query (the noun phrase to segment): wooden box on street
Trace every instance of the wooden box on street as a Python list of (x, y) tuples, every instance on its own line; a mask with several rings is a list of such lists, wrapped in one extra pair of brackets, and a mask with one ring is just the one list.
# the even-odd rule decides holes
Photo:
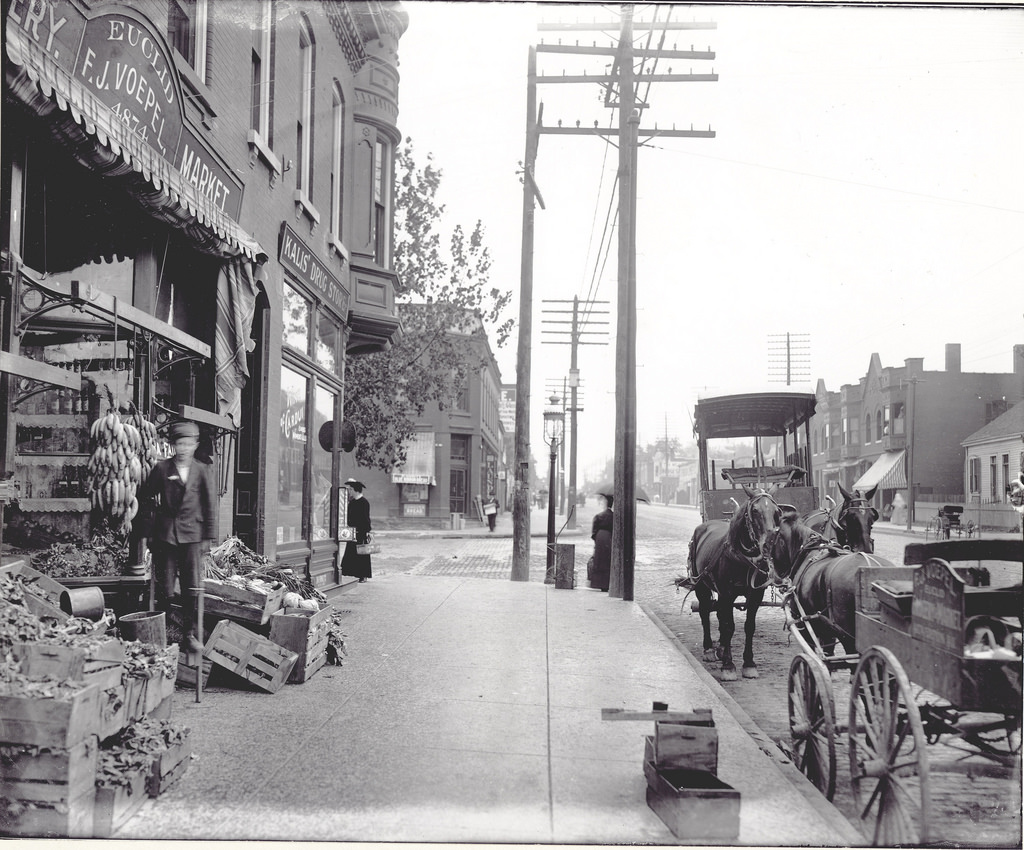
[(287, 650), (239, 625), (228, 620), (222, 620), (217, 624), (206, 646), (205, 654), (214, 663), (241, 677), (255, 686), (274, 694), (285, 684), (298, 658), (298, 654)]
[(21, 672), (29, 678), (37, 680), (49, 678), (64, 680), (79, 680), (105, 688), (120, 684), (125, 655), (123, 642), (112, 638), (94, 646), (82, 646), (51, 644), (40, 642), (26, 642), (14, 643), (11, 648), (12, 655), (21, 665)]
[(101, 787), (96, 789), (93, 835), (98, 838), (108, 838), (127, 821), (134, 816), (149, 798), (146, 792), (146, 786), (150, 771), (146, 769), (131, 773), (129, 786)]
[(659, 768), (678, 768), (708, 771), (717, 775), (718, 757), (718, 730), (713, 726), (702, 726), (671, 722), (655, 722), (654, 761)]
[(288, 683), (303, 683), (326, 663), (329, 628), (333, 609), (329, 606), (319, 611), (311, 611), (295, 608), (285, 608), (272, 614), (270, 618), (270, 640), (287, 650), (297, 653), (298, 659), (288, 679)]
[(2, 762), (3, 773), (0, 782), (0, 796), (8, 802), (0, 808), (0, 834), (40, 837), (91, 837), (99, 740), (91, 735), (70, 749), (38, 750), (34, 747), (5, 747)]
[(740, 793), (708, 771), (671, 768), (658, 770), (652, 764), (644, 769), (648, 776), (647, 801), (649, 806), (662, 820), (677, 839), (688, 842), (727, 843), (733, 842), (739, 837), (740, 815)]
[(267, 623), (272, 613), (282, 608), (285, 589), (283, 585), (266, 593), (239, 587), (208, 578), (204, 582), (204, 609), (207, 614), (224, 616), (245, 622), (249, 622), (261, 625)]
[(192, 754), (192, 740), (190, 732), (181, 742), (157, 754), (147, 781), (146, 790), (150, 797), (157, 797), (175, 782), (188, 768)]
[(88, 685), (75, 693), (67, 700), (0, 695), (0, 741), (9, 744), (33, 744), (41, 747), (63, 749), (72, 747), (91, 735), (99, 735), (101, 725), (100, 710), (101, 689), (96, 685)]

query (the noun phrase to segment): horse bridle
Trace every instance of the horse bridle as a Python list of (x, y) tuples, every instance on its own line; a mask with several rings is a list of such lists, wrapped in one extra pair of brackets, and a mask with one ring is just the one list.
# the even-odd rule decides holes
[[(829, 513), (830, 520), (837, 529), (843, 531), (847, 536), (847, 545), (849, 545), (849, 533), (844, 524), (847, 515), (853, 512), (868, 509), (872, 516), (871, 521), (872, 523), (878, 519), (878, 511), (871, 504), (869, 500), (861, 497), (857, 497), (843, 504), (835, 520), (834, 521)], [(870, 522), (864, 530), (870, 537)]]
[[(766, 498), (781, 511), (781, 507), (769, 493), (761, 492), (749, 498), (744, 507), (744, 526), (751, 543), (749, 548), (744, 546), (740, 542), (740, 553), (751, 565), (752, 573), (748, 579), (749, 586), (755, 590), (759, 590), (771, 584), (778, 585), (780, 582), (775, 572), (771, 551), (779, 532), (778, 526), (769, 532), (764, 548), (756, 542), (756, 536), (752, 520), (752, 508), (755, 501), (762, 498)], [(759, 585), (755, 582), (757, 575), (765, 575), (765, 582)]]

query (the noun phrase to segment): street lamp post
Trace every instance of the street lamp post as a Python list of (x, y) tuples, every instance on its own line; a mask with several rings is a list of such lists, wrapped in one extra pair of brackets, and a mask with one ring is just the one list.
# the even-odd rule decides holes
[(558, 395), (552, 395), (549, 400), (551, 404), (543, 412), (545, 441), (550, 444), (550, 458), (546, 561), (545, 583), (554, 583), (555, 514), (556, 490), (556, 469), (558, 445), (564, 431), (564, 414)]

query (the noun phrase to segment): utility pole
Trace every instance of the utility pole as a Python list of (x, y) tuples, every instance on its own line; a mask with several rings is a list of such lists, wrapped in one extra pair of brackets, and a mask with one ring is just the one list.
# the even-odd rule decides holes
[[(578, 413), (583, 411), (579, 405), (578, 392), (580, 377), (578, 366), (578, 346), (583, 345), (605, 345), (604, 341), (586, 341), (585, 336), (605, 336), (604, 330), (587, 330), (590, 325), (609, 325), (608, 321), (591, 319), (591, 315), (608, 316), (607, 310), (595, 310), (594, 305), (607, 305), (606, 301), (589, 301), (584, 303), (584, 318), (580, 318), (580, 299), (575, 295), (572, 302), (571, 320), (551, 319), (542, 319), (543, 325), (570, 325), (569, 340), (541, 340), (546, 344), (571, 345), (569, 384), (569, 447), (568, 520), (567, 527), (574, 530), (577, 526), (576, 508), (577, 500), (577, 457)], [(569, 311), (545, 308), (544, 313), (550, 315), (564, 315)], [(544, 332), (551, 334), (566, 334), (565, 330), (554, 328), (543, 328)], [(568, 304), (568, 301), (544, 299), (543, 304)], [(563, 400), (567, 396), (563, 388)]]
[(783, 334), (769, 334), (768, 339), (768, 362), (769, 382), (779, 383), (783, 380), (788, 387), (795, 380), (810, 380), (810, 334), (792, 334), (787, 332)]
[[(657, 60), (663, 58), (714, 59), (714, 52), (633, 48), (633, 4), (624, 4), (622, 8), (618, 46), (539, 45), (540, 52), (586, 55), (610, 55), (614, 57), (614, 66), (610, 74), (539, 77), (541, 83), (598, 83), (605, 88), (605, 106), (618, 108), (618, 129), (600, 129), (595, 120), (593, 129), (580, 126), (580, 121), (573, 127), (538, 127), (538, 132), (563, 135), (578, 134), (617, 137), (619, 150), (619, 236), (616, 369), (615, 477), (614, 494), (616, 521), (613, 527), (612, 553), (609, 596), (633, 600), (635, 538), (636, 372), (636, 273), (635, 258), (636, 168), (640, 113), (648, 104), (636, 98), (635, 83), (698, 81), (717, 81), (717, 74), (675, 74), (645, 73), (637, 79), (633, 64), (636, 58)], [(649, 136), (714, 138), (714, 131), (661, 129), (656, 127), (642, 132)], [(614, 25), (592, 23), (541, 25), (539, 29), (564, 32), (585, 30), (608, 32)], [(651, 22), (650, 30), (715, 29), (715, 23)]]
[(518, 335), (515, 428), (515, 483), (513, 501), (513, 552), (511, 581), (529, 581), (530, 515), (530, 400), (533, 292), (534, 220), (535, 201), (545, 208), (534, 179), (534, 170), (539, 139), (538, 130), (541, 118), (536, 109), (536, 48), (530, 46), (528, 58), (528, 86), (525, 155), (522, 174), (524, 193), (523, 197), (520, 302), (520, 314)]

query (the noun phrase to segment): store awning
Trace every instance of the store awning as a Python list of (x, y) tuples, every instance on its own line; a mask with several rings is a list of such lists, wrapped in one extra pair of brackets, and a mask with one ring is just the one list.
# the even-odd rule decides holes
[(27, 38), (20, 28), (8, 26), (6, 30), (6, 50), (9, 61), (5, 70), (7, 89), (15, 98), (41, 117), (63, 112), (63, 121), (56, 115), (52, 125), (55, 137), (85, 166), (111, 178), (124, 178), (128, 192), (153, 216), (185, 232), (200, 250), (221, 256), (243, 255), (253, 261), (267, 256), (258, 243), (182, 176), (180, 172), (121, 121), (111, 109), (48, 57), (45, 50)]
[(853, 489), (868, 490), (880, 484), (882, 489), (902, 489), (907, 487), (904, 459), (906, 450), (884, 452), (865, 473), (853, 483)]
[(394, 469), (392, 473), (392, 483), (399, 484), (421, 484), (436, 485), (435, 472), (435, 432), (416, 432), (405, 445), (407, 455), (405, 464)]

